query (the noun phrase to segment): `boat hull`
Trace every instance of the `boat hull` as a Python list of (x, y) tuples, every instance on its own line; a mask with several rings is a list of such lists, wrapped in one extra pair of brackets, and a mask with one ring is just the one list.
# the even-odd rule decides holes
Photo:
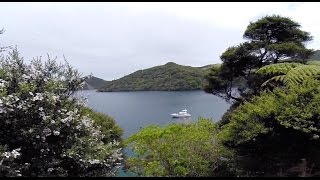
[(180, 118), (187, 117), (191, 117), (191, 115), (189, 114), (182, 115), (176, 114), (171, 114), (172, 118)]

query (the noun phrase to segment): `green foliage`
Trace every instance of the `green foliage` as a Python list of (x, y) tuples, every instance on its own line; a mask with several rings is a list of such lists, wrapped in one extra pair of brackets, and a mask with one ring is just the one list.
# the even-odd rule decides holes
[[(270, 123), (270, 118), (277, 121), (286, 128), (291, 127), (297, 130), (302, 130), (306, 133), (311, 133), (312, 137), (318, 137), (319, 130), (314, 129), (314, 122), (308, 122), (308, 120), (316, 121), (319, 116), (319, 108), (317, 108), (320, 101), (320, 94), (319, 81), (315, 79), (303, 79), (300, 84), (293, 84), (287, 89), (276, 88), (271, 91), (264, 91), (258, 96), (256, 96), (249, 101), (245, 102), (235, 109), (229, 117), (231, 122), (224, 126), (225, 133), (218, 134), (227, 141), (232, 141), (238, 144), (250, 140), (258, 134), (262, 133), (266, 133), (269, 129), (260, 128), (266, 126), (265, 123)], [(283, 71), (279, 68), (281, 64), (275, 64), (277, 65), (272, 65), (261, 68), (258, 72), (263, 73), (272, 72), (284, 72), (284, 71), (291, 72), (286, 70), (287, 64), (283, 64)], [(292, 67), (304, 67), (308, 65), (295, 66), (293, 63)], [(309, 126), (309, 131), (303, 128)], [(274, 66), (276, 70), (269, 69)], [(254, 126), (259, 128), (249, 128)], [(303, 75), (307, 74), (304, 70)], [(310, 132), (316, 133), (314, 135)], [(235, 129), (239, 129), (236, 132)]]
[(160, 91), (169, 91), (188, 90), (192, 90), (201, 89), (203, 85), (204, 81), (204, 72), (206, 71), (206, 67), (199, 68), (187, 66), (182, 66), (171, 62), (161, 66), (158, 66), (143, 70), (140, 70), (116, 80), (112, 81), (108, 81), (99, 91), (147, 91), (151, 90)]
[(285, 74), (287, 73), (294, 68), (303, 64), (298, 63), (279, 63), (281, 64), (276, 64), (265, 66), (259, 69), (256, 73), (264, 75), (264, 74), (266, 75), (271, 74), (275, 75), (280, 74)]
[(264, 86), (268, 85), (272, 82), (278, 82), (288, 87), (292, 87), (298, 85), (302, 85), (300, 84), (310, 79), (314, 79), (319, 77), (320, 75), (320, 64), (315, 63), (311, 61), (308, 65), (297, 63), (282, 63), (269, 65), (261, 68), (255, 73), (257, 73), (261, 75), (267, 75), (272, 76), (271, 78), (262, 84), (262, 86)]
[[(243, 172), (253, 175), (262, 175), (266, 173), (274, 174), (278, 173), (282, 170), (284, 174), (290, 174), (289, 169), (299, 163), (301, 158), (306, 158), (310, 164), (314, 163), (318, 165), (319, 160), (316, 155), (320, 153), (319, 149), (320, 145), (319, 141), (320, 129), (319, 123), (320, 117), (320, 83), (316, 80), (308, 80), (299, 85), (292, 86), (288, 89), (276, 88), (271, 91), (266, 91), (239, 106), (228, 115), (228, 122), (221, 126), (221, 131), (217, 134), (217, 138), (221, 140), (226, 145), (235, 148), (238, 156), (252, 157), (255, 163), (248, 168), (249, 160), (244, 161), (238, 168), (241, 168), (241, 165), (247, 165)], [(313, 173), (319, 169), (316, 168), (312, 170)]]
[[(222, 172), (228, 172), (229, 168), (227, 166), (232, 156), (232, 153), (222, 146), (215, 137), (216, 129), (216, 125), (209, 120), (205, 119), (201, 119), (196, 122), (189, 124), (170, 124), (164, 127), (160, 127), (156, 125), (149, 126), (142, 129), (137, 133), (128, 138), (126, 142), (132, 149), (137, 156), (129, 158), (129, 169), (138, 174), (138, 175), (149, 176), (207, 176), (214, 175), (216, 176), (223, 175)], [(231, 174), (223, 174), (227, 176)]]

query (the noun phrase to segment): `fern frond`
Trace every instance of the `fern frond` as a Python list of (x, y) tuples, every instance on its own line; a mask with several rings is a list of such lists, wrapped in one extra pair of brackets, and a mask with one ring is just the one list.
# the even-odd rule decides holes
[(309, 65), (320, 65), (320, 61), (318, 60), (311, 60), (306, 63)]
[(264, 82), (261, 86), (263, 87), (271, 83), (272, 82), (284, 83), (288, 81), (288, 79), (286, 79), (286, 75), (277, 75), (279, 76), (275, 76)]
[(262, 84), (262, 88), (263, 87), (272, 82), (275, 82), (280, 83), (286, 86), (286, 87), (290, 87), (301, 84), (302, 83), (310, 79), (315, 79), (320, 76), (320, 63), (318, 64), (311, 64), (307, 65), (298, 63), (278, 63), (280, 64), (275, 64), (266, 66), (258, 70), (257, 73), (264, 75), (276, 75), (265, 82)]
[(287, 63), (281, 63), (269, 65), (265, 66), (261, 68), (257, 71), (255, 72), (261, 75), (267, 75), (271, 74), (272, 75), (281, 74), (285, 74), (292, 69), (299, 66), (304, 65), (300, 63), (291, 63), (285, 62)]
[(303, 65), (292, 69), (286, 74), (287, 78), (295, 82), (300, 83), (305, 80), (309, 78), (313, 78), (318, 75), (320, 74), (320, 66), (316, 65)]

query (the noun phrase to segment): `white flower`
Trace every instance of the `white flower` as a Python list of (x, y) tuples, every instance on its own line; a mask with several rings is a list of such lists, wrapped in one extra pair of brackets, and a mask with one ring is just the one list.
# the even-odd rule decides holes
[(46, 115), (42, 116), (42, 118), (43, 120), (47, 120), (49, 116), (44, 116)]
[(91, 119), (90, 119), (85, 116), (81, 121), (85, 127), (89, 127), (93, 124), (92, 123)]
[(70, 116), (74, 113), (70, 111), (65, 114), (69, 116)]
[(56, 137), (57, 136), (61, 133), (58, 131), (54, 130), (53, 133)]
[(43, 111), (43, 107), (41, 107), (40, 106), (39, 111)]
[(49, 136), (51, 133), (52, 132), (51, 129), (47, 128), (46, 127), (43, 131), (43, 134), (44, 132), (45, 136)]
[(19, 101), (20, 100), (16, 95), (15, 97), (15, 101)]
[(24, 75), (23, 73), (22, 78), (26, 79), (24, 80), (30, 79), (30, 76), (29, 76), (25, 74)]
[(22, 149), (20, 148), (16, 149), (15, 149), (10, 152), (5, 152), (1, 155), (7, 158), (14, 157), (12, 158), (16, 158), (22, 154), (17, 151), (20, 151)]
[(59, 95), (55, 95), (57, 96), (53, 95), (52, 98), (55, 103), (59, 98)]
[(55, 121), (53, 120), (50, 121), (52, 122), (50, 123), (55, 124)]
[(55, 169), (51, 168), (47, 168), (49, 169), (46, 171), (51, 172)]
[(10, 152), (5, 152), (1, 155), (7, 158), (9, 158), (11, 154)]
[(100, 163), (100, 161), (96, 159), (92, 160), (89, 160), (90, 165), (91, 164), (95, 164)]
[(71, 118), (73, 117), (69, 116), (63, 119), (61, 119), (61, 122), (64, 123), (69, 122), (73, 119)]
[(19, 148), (20, 149), (16, 149), (11, 152), (11, 155), (15, 158), (16, 158), (21, 155), (18, 151), (22, 150)]
[(36, 93), (36, 95), (37, 96), (33, 97), (32, 101), (40, 100), (40, 101), (44, 99), (43, 95), (40, 93)]

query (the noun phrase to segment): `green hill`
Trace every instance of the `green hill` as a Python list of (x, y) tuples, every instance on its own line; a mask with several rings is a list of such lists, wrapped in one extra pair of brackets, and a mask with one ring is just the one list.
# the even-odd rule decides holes
[(93, 76), (91, 74), (88, 79), (84, 82), (86, 82), (82, 90), (89, 90), (98, 89), (102, 87), (107, 81), (104, 80)]
[[(313, 54), (309, 57), (310, 58), (306, 60), (308, 61), (320, 61), (320, 50), (315, 50)], [(293, 61), (297, 61), (298, 60), (298, 61), (302, 59), (296, 59), (289, 58), (284, 60), (284, 61), (288, 62)]]
[(211, 65), (200, 67), (195, 67), (179, 65), (172, 62), (166, 63), (168, 64), (153, 67), (148, 69), (140, 70), (116, 80), (106, 82), (98, 91), (104, 92), (117, 91), (172, 91), (189, 90), (193, 90), (202, 89), (204, 81), (204, 73)]
[(310, 57), (310, 60), (316, 60), (320, 61), (320, 50), (316, 50), (314, 54)]

